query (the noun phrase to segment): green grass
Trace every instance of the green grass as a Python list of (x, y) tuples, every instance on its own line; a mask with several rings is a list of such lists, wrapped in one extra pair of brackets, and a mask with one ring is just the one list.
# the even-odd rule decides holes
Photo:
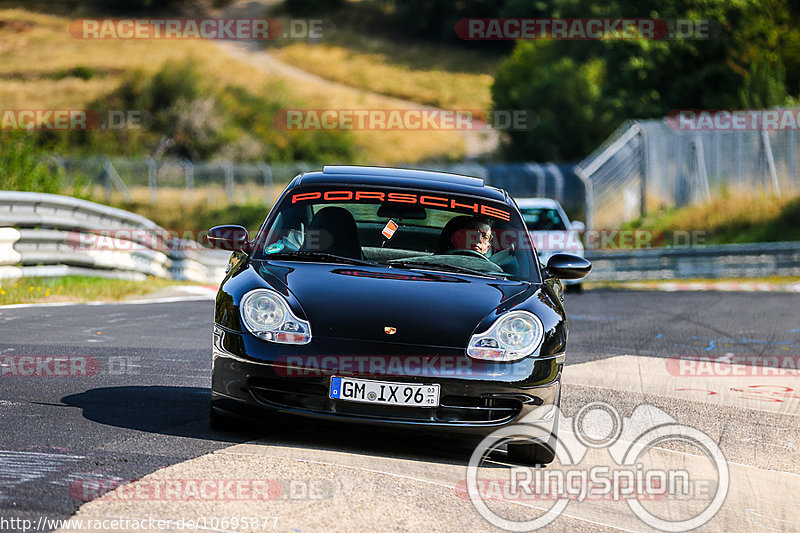
[(164, 202), (153, 204), (147, 202), (118, 203), (114, 206), (145, 216), (167, 230), (175, 230), (183, 232), (203, 232), (214, 226), (226, 224), (232, 224), (244, 226), (254, 235), (264, 221), (269, 210), (263, 203), (255, 204), (212, 205), (202, 202), (186, 205), (170, 205)]
[(145, 295), (170, 286), (178, 285), (184, 283), (150, 277), (147, 281), (122, 280), (82, 276), (69, 276), (58, 278), (25, 278), (0, 280), (0, 305), (5, 305), (36, 302), (70, 302), (93, 301), (119, 301), (129, 297)]
[(636, 229), (653, 231), (652, 242), (653, 246), (671, 245), (676, 232), (699, 232), (703, 237), (703, 244), (717, 244), (763, 242), (796, 241), (800, 240), (800, 196), (786, 197), (777, 197), (766, 192), (740, 191), (736, 193), (731, 192), (703, 203), (678, 209), (663, 209), (651, 212), (646, 216), (623, 225), (624, 229)]

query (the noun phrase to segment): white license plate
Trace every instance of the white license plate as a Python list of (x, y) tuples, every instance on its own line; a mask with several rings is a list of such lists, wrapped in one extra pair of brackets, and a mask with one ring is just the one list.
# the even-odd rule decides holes
[(333, 399), (367, 403), (394, 405), (428, 407), (438, 407), (440, 390), (439, 384), (425, 385), (378, 381), (332, 376), (330, 386), (329, 397)]

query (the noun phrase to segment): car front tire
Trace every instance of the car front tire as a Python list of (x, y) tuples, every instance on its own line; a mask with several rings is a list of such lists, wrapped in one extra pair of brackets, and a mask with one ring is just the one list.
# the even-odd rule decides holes
[(508, 457), (510, 461), (527, 465), (541, 466), (549, 464), (553, 462), (555, 458), (559, 420), (560, 416), (560, 402), (561, 392), (559, 389), (558, 398), (555, 404), (557, 408), (555, 413), (551, 433), (546, 442), (518, 443), (520, 442), (507, 444)]
[(508, 452), (508, 456), (511, 462), (528, 465), (539, 466), (550, 464), (555, 460), (555, 448), (557, 441), (556, 435), (551, 435), (546, 443), (533, 443), (529, 444), (515, 443), (509, 443), (507, 446)]

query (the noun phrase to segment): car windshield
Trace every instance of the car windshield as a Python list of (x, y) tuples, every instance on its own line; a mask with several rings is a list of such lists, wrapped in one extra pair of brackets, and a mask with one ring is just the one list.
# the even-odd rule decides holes
[(489, 277), (534, 281), (539, 281), (539, 273), (533, 258), (531, 241), (523, 223), (516, 212), (506, 204), (485, 198), (437, 192), (427, 193), (421, 191), (392, 188), (359, 187), (349, 188), (340, 186), (334, 189), (325, 187), (299, 188), (289, 191), (270, 214), (267, 225), (259, 235), (254, 257), (260, 259), (339, 262), (349, 264), (368, 264), (397, 268), (443, 271)]
[(566, 230), (567, 229), (564, 221), (556, 209), (543, 207), (533, 208), (526, 208), (522, 207), (520, 210), (527, 228), (532, 231)]

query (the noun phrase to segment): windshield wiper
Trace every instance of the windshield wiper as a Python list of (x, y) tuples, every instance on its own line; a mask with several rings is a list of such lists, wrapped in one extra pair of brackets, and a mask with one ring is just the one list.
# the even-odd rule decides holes
[(425, 262), (419, 261), (393, 261), (384, 263), (391, 267), (406, 268), (426, 269), (438, 271), (447, 271), (475, 275), (486, 277), (505, 276), (505, 272), (488, 272), (459, 266)]
[(267, 260), (282, 258), (317, 260), (330, 262), (364, 266), (374, 266), (374, 264), (367, 261), (357, 259), (324, 252), (310, 251), (290, 251), (288, 252), (281, 252), (265, 255), (262, 259)]

